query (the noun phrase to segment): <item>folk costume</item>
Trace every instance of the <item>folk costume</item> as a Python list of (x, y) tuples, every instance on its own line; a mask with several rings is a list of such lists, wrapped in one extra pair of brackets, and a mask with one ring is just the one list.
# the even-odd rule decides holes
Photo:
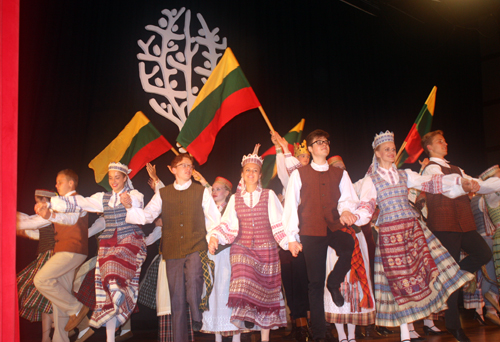
[[(165, 341), (172, 330), (174, 341), (188, 341), (189, 337), (188, 328), (188, 314), (186, 303), (188, 303), (193, 323), (201, 324), (202, 314), (199, 309), (203, 286), (202, 263), (200, 255), (206, 254), (207, 244), (205, 239), (207, 229), (217, 224), (220, 219), (220, 214), (208, 189), (190, 180), (181, 185), (176, 182), (158, 190), (144, 209), (135, 207), (127, 209), (126, 222), (140, 224), (152, 223), (161, 213), (163, 225), (161, 232), (160, 253), (164, 264), (159, 263), (159, 272), (165, 272), (158, 280), (158, 290), (168, 294), (170, 301), (165, 307), (164, 312), (157, 312), (158, 316), (164, 321), (160, 323), (160, 338)], [(161, 284), (161, 280), (168, 277), (168, 287)], [(172, 326), (167, 326), (170, 313), (172, 317)]]
[[(282, 207), (275, 193), (271, 190), (261, 188), (260, 183), (253, 192), (247, 192), (244, 183), (230, 199), (220, 224), (209, 232), (208, 239), (215, 236), (221, 245), (232, 244), (230, 250), (231, 276), (227, 306), (232, 309), (231, 323), (240, 328), (247, 328), (256, 330), (273, 329), (286, 326), (286, 312), (281, 291), (281, 273), (277, 247), (277, 243), (284, 249), (288, 249), (288, 240), (284, 232), (281, 221)], [(243, 157), (242, 167), (250, 163), (262, 166), (262, 159), (254, 153)]]
[(352, 228), (348, 227), (344, 229), (339, 220), (341, 214), (345, 210), (357, 215), (356, 225), (362, 225), (369, 221), (371, 214), (363, 208), (357, 210), (359, 201), (347, 172), (335, 167), (330, 167), (326, 161), (324, 165), (319, 165), (312, 161), (309, 165), (300, 168), (292, 172), (287, 188), (283, 220), (290, 241), (298, 241), (302, 243), (309, 283), (309, 305), (311, 312), (311, 321), (314, 340), (325, 338), (326, 326), (324, 304), (325, 273), (328, 246), (335, 249), (339, 258), (335, 267), (328, 277), (328, 286), (337, 289), (343, 281), (345, 276), (351, 267), (351, 258), (354, 247), (354, 242), (351, 232)]
[[(429, 228), (456, 261), (462, 270), (472, 273), (476, 272), (492, 258), (491, 250), (477, 231), (468, 195), (463, 195), (453, 199), (439, 194), (427, 194), (427, 207), (428, 211), (427, 224)], [(423, 176), (432, 176), (455, 175), (471, 179), (460, 168), (449, 164), (446, 160), (432, 156), (429, 163), (424, 170)], [(448, 300), (448, 309), (445, 313), (446, 326), (448, 330), (461, 330), (458, 307), (458, 292), (452, 294)], [(484, 181), (476, 179), (481, 187), (477, 194), (487, 194), (500, 189), (500, 179), (494, 177)], [(467, 252), (467, 257), (460, 260), (460, 250)]]
[[(143, 195), (135, 189), (127, 176), (127, 181), (123, 189), (118, 192), (97, 193), (87, 198), (76, 196), (70, 200), (63, 198), (55, 198), (51, 200), (52, 208), (60, 212), (76, 212), (85, 211), (103, 213), (106, 224), (105, 228), (99, 237), (99, 248), (95, 271), (96, 306), (91, 318), (90, 325), (97, 328), (106, 324), (107, 328), (124, 324), (129, 318), (136, 306), (141, 268), (146, 256), (146, 248), (144, 240), (144, 234), (139, 226), (127, 223), (125, 217), (127, 212), (120, 200), (120, 194), (128, 192), (132, 200), (132, 207), (143, 208)], [(130, 171), (127, 166), (120, 163), (109, 163), (108, 171), (117, 171), (127, 175)]]
[[(55, 235), (54, 254), (43, 266), (36, 274), (33, 280), (36, 287), (40, 293), (52, 303), (55, 329), (54, 332), (53, 341), (58, 342), (60, 341), (65, 342), (69, 341), (68, 333), (65, 329), (70, 319), (70, 316), (86, 313), (89, 309), (78, 301), (74, 295), (72, 290), (75, 271), (86, 259), (88, 252), (88, 214), (83, 210), (82, 212), (65, 214), (59, 213), (52, 213), (48, 220), (52, 222), (54, 226)], [(76, 196), (76, 191), (71, 191), (59, 198), (66, 200), (73, 200)], [(52, 197), (53, 200), (59, 197)]]
[[(383, 169), (374, 155), (372, 164), (362, 183), (361, 196), (362, 203), (369, 203), (371, 208), (378, 204), (380, 212), (377, 223), (379, 234), (375, 260), (376, 325), (392, 327), (404, 325), (408, 334), (407, 323), (427, 317), (432, 313), (441, 311), (448, 297), (466, 282), (472, 279), (472, 275), (461, 271), (456, 263), (446, 250), (419, 219), (419, 215), (408, 203), (408, 187), (431, 193), (443, 193), (451, 197), (464, 194), (458, 175), (430, 177), (422, 176), (410, 170), (397, 170), (394, 163), (390, 169)], [(388, 131), (375, 136), (372, 146), (374, 150), (384, 142), (394, 142), (394, 134)]]

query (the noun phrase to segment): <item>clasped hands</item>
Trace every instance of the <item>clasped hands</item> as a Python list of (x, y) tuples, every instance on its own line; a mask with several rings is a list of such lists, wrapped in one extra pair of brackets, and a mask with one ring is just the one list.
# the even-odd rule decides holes
[(479, 191), (480, 190), (480, 186), (478, 182), (472, 179), (462, 178), (461, 180), (462, 188), (466, 193), (473, 192), (471, 193), (475, 193)]

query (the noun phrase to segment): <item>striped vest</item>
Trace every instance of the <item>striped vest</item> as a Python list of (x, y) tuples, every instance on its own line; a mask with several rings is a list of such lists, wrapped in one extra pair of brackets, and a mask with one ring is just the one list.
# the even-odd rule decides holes
[(269, 189), (263, 189), (258, 202), (253, 208), (250, 207), (245, 204), (240, 192), (235, 193), (235, 209), (239, 223), (239, 232), (233, 244), (238, 244), (249, 248), (260, 247), (271, 243), (276, 246), (276, 243), (273, 236), (268, 213), (268, 207)]
[(376, 172), (369, 174), (377, 191), (377, 204), (380, 210), (377, 224), (381, 225), (393, 221), (420, 217), (419, 215), (408, 202), (408, 197), (407, 176), (405, 171), (401, 170), (397, 170), (399, 177), (398, 183), (394, 185), (385, 180)]
[(127, 223), (125, 220), (127, 213), (126, 209), (120, 202), (117, 207), (111, 208), (109, 205), (109, 201), (113, 193), (109, 192), (104, 194), (103, 199), (103, 212), (106, 224), (106, 227), (99, 237), (100, 240), (112, 238), (116, 230), (117, 234), (117, 240), (120, 241), (129, 235), (134, 233), (144, 236), (144, 234), (140, 227), (136, 225)]
[(490, 207), (488, 204), (485, 197), (485, 201), (489, 216), (490, 216), (491, 220), (497, 229), (500, 227), (500, 205), (499, 205), (495, 208)]

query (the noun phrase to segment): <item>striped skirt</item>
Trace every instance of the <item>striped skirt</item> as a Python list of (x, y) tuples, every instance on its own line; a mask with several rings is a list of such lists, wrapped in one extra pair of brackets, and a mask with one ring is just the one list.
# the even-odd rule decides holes
[(398, 326), (428, 317), (431, 313), (435, 313), (441, 311), (447, 300), (450, 295), (466, 283), (474, 278), (472, 274), (460, 270), (459, 266), (440, 242), (423, 223), (415, 219), (401, 220), (401, 224), (407, 225), (407, 230), (422, 229), (427, 243), (430, 254), (435, 262), (439, 272), (432, 286), (432, 293), (425, 299), (425, 303), (421, 301), (403, 309), (398, 305), (391, 291), (391, 288), (385, 275), (379, 246), (377, 245), (375, 260), (375, 287), (376, 309), (376, 325), (392, 327)]
[(495, 233), (493, 236), (493, 244), (492, 248), (493, 256), (493, 260), (495, 268), (496, 279), (499, 284), (500, 282), (500, 228), (497, 228)]
[(101, 240), (98, 255), (95, 272), (96, 307), (91, 318), (90, 325), (96, 328), (100, 327), (113, 317), (117, 319), (117, 326), (125, 323), (128, 319), (136, 306), (139, 284), (139, 279), (142, 265), (146, 258), (146, 247), (143, 236), (133, 233), (118, 242), (115, 231), (114, 237)]
[(39, 256), (17, 275), (17, 280), (19, 304), (19, 312), (20, 316), (32, 322), (41, 321), (42, 317), (42, 313), (52, 313), (52, 304), (38, 291), (34, 285), (33, 280), (36, 274), (50, 258), (53, 254), (53, 250), (48, 250), (37, 255)]
[(255, 323), (254, 329), (276, 329), (287, 325), (285, 306), (281, 290), (281, 269), (276, 243), (272, 242), (251, 249), (234, 242), (230, 250), (231, 271), (231, 279), (227, 306), (232, 308), (231, 323), (244, 330), (244, 321)]

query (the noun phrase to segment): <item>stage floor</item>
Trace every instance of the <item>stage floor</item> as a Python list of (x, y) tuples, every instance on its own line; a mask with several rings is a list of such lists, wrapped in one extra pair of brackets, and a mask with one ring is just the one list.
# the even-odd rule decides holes
[[(495, 325), (487, 321), (487, 326), (480, 326), (478, 322), (473, 319), (473, 311), (467, 310), (463, 310), (461, 313), (462, 324), (465, 332), (472, 342), (493, 342), (500, 341), (500, 327)], [(150, 342), (157, 341), (157, 330), (152, 327), (144, 330), (145, 323), (132, 320), (133, 337), (126, 341), (133, 342)], [(21, 342), (41, 342), (41, 324), (37, 323), (30, 323), (21, 319)], [(448, 334), (441, 336), (424, 336), (422, 328), (423, 322), (415, 322), (416, 331), (424, 337), (430, 342), (456, 342), (455, 338)], [(94, 335), (87, 340), (89, 342), (102, 342), (106, 341), (105, 328), (97, 329)], [(379, 337), (373, 340), (380, 342), (395, 342), (400, 341), (399, 329), (395, 328), (396, 333), (390, 335), (386, 337)], [(195, 342), (210, 342), (215, 341), (214, 335), (200, 333), (195, 335)], [(288, 330), (280, 329), (271, 332), (271, 341), (282, 341), (282, 336), (288, 334)], [(256, 342), (260, 341), (260, 334), (254, 332), (251, 337), (251, 342)], [(437, 321), (436, 326), (444, 330), (444, 321)], [(357, 342), (366, 341), (369, 339), (357, 339)], [(336, 332), (334, 328), (333, 333), (336, 337)], [(74, 341), (73, 337), (70, 341)]]

